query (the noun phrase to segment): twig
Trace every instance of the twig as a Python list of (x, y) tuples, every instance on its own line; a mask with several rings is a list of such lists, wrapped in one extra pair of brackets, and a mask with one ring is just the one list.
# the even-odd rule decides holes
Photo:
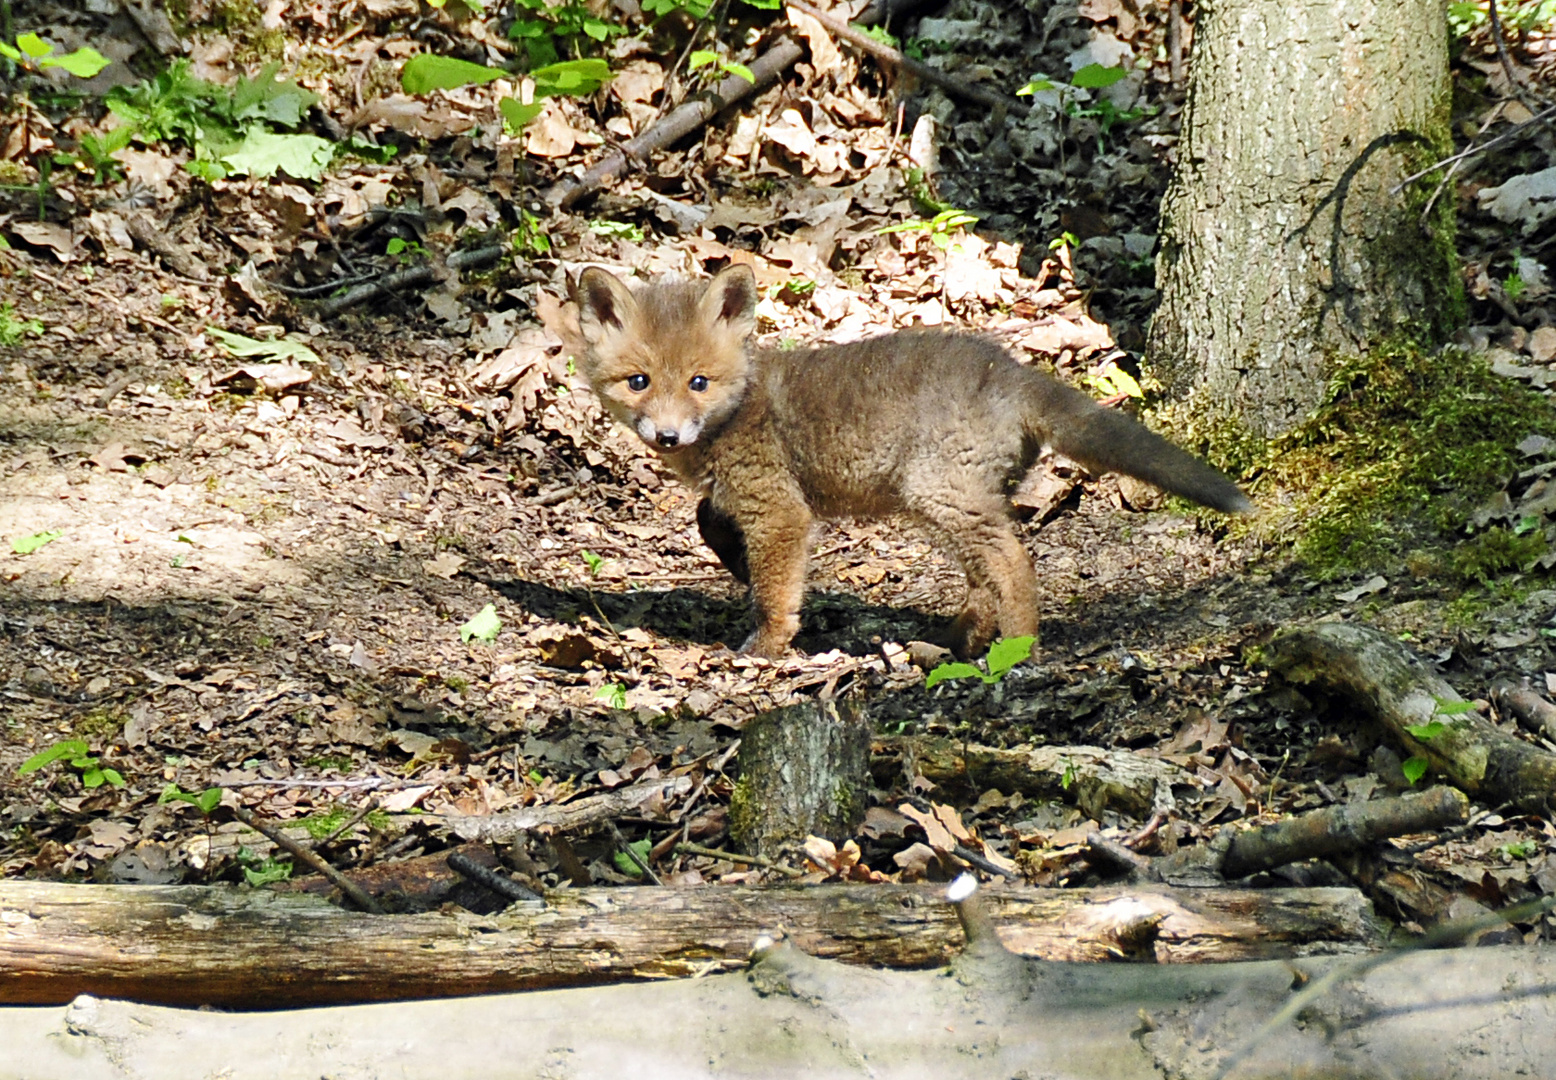
[(663, 886), (663, 882), (643, 858), (638, 855), (613, 821), (608, 823), (608, 827), (619, 849), (639, 870), (657, 886)]
[(1403, 179), (1390, 189), (1390, 193), (1397, 195), (1409, 184), (1437, 170), (1489, 150), (1515, 137), (1526, 128), (1534, 124), (1543, 122), (1556, 113), (1556, 106), (1550, 106), (1527, 120), (1517, 124), (1507, 131), (1485, 143), (1472, 147), (1443, 159)]
[(772, 82), (803, 54), (802, 47), (790, 38), (784, 37), (750, 66), (754, 82), (733, 74), (721, 81), (713, 92), (683, 103), (650, 128), (598, 162), (580, 177), (566, 177), (554, 184), (544, 195), (544, 201), (551, 206), (564, 209), (585, 196), (594, 192), (626, 170), (630, 158), (643, 159), (648, 154), (671, 144), (694, 130), (724, 108), (741, 100)]
[(234, 807), (234, 813), (243, 823), (254, 829), (291, 854), (295, 859), (324, 876), (364, 912), (379, 915), (385, 914), (383, 909), (372, 897), (312, 851), (288, 837), (278, 829), (261, 821), (244, 807)]
[[(383, 276), (376, 280), (353, 288), (321, 305), (321, 313), (326, 316), (332, 316), (386, 292), (394, 292), (432, 283), (438, 279), (440, 268), (430, 264), (424, 264)], [(445, 266), (455, 271), (495, 261), (505, 253), (505, 247), (495, 246), (451, 253), (445, 260)]]
[(380, 803), (376, 795), (369, 798), (359, 811), (317, 842), (321, 845), (329, 843), (352, 828), (379, 807)]
[(760, 856), (741, 854), (703, 846), (692, 842), (683, 842), (676, 845), (674, 850), (678, 854), (698, 855), (741, 864), (751, 865), (774, 871), (787, 878), (799, 878), (804, 876), (804, 872)]
[(952, 852), (956, 857), (983, 871), (1003, 878), (1007, 880), (1014, 880), (1018, 878), (1018, 874), (993, 862), (977, 852), (961, 844), (956, 844)]
[(998, 110), (1012, 111), (1023, 115), (1030, 107), (1022, 100), (971, 84), (907, 56), (898, 50), (867, 36), (836, 17), (799, 0), (786, 0), (787, 6), (814, 19), (833, 34), (880, 61), (894, 66), (926, 82), (936, 85), (953, 94)]
[(447, 865), (458, 874), (512, 901), (544, 902), (544, 897), (508, 877), (478, 863), (460, 851), (450, 852), (446, 859)]

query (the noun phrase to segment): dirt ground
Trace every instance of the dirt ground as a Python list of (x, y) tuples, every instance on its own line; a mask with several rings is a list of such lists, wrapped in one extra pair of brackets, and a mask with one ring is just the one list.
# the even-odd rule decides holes
[[(516, 173), (496, 134), (459, 128), (410, 147), (394, 167), (352, 160), (321, 181), (190, 178), (175, 147), (135, 146), (126, 179), (98, 186), (80, 172), (59, 181), (39, 225), (34, 191), (3, 192), (0, 301), (37, 326), (0, 351), (0, 861), (5, 875), (147, 882), (231, 880), (272, 872), (271, 847), (232, 821), (231, 804), (320, 833), (373, 805), (331, 848), (343, 866), (438, 850), (451, 840), (421, 812), (478, 814), (563, 801), (658, 775), (692, 776), (702, 801), (657, 803), (618, 825), (629, 840), (724, 842), (730, 746), (757, 712), (822, 695), (859, 695), (881, 733), (928, 733), (999, 746), (1040, 743), (1127, 747), (1193, 759), (1202, 781), (1155, 834), (1163, 849), (1195, 842), (1227, 822), (1348, 801), (1401, 782), (1398, 757), (1364, 716), (1272, 680), (1247, 653), (1277, 628), (1310, 618), (1356, 618), (1409, 639), (1468, 698), (1508, 673), (1547, 687), (1556, 592), (1537, 588), (1465, 622), (1449, 616), (1459, 590), (1397, 569), (1371, 580), (1316, 581), (1292, 561), (1275, 525), (1290, 495), (1252, 483), (1262, 516), (1248, 526), (1165, 506), (1133, 487), (1049, 460), (1035, 477), (1021, 530), (1043, 586), (1042, 658), (991, 686), (960, 680), (928, 689), (908, 646), (934, 637), (961, 603), (961, 575), (931, 544), (895, 523), (830, 523), (819, 530), (797, 651), (776, 663), (731, 652), (750, 626), (745, 593), (699, 541), (692, 497), (627, 433), (611, 428), (538, 319), (580, 263), (700, 273), (740, 250), (759, 254), (767, 341), (861, 334), (932, 318), (993, 333), (1023, 358), (1086, 382), (1139, 334), (1150, 303), (1149, 272), (1088, 269), (1150, 237), (1182, 91), (1155, 78), (1140, 90), (1160, 111), (1098, 168), (1108, 226), (1055, 255), (1040, 242), (1083, 221), (1091, 205), (1057, 169), (1067, 211), (1046, 190), (1003, 185), (997, 213), (1029, 231), (967, 237), (960, 251), (878, 226), (912, 211), (887, 182), (894, 99), (869, 65), (849, 56), (830, 75), (793, 76), (746, 109), (777, 127), (800, 104), (814, 142), (789, 134), (781, 167), (729, 150), (738, 115), (623, 181), (586, 210), (541, 217), (550, 246), (461, 277), (448, 271), (336, 314), (295, 292), (351, 265), (396, 270), (371, 205), (420, 198), (411, 236), (440, 257), (471, 227), (536, 229), (513, 209), (593, 150), (539, 151)], [(1470, 829), (1408, 859), (1409, 870), (1488, 906), (1552, 891), (1551, 825), (1493, 807)], [(1092, 826), (1078, 810), (991, 792), (958, 808), (965, 825), (1039, 884), (1095, 881), (1078, 842)], [(983, 122), (962, 111), (946, 122), (946, 188), (971, 202), (989, 179), (966, 168)], [(762, 873), (718, 858), (664, 854), (655, 868), (669, 884), (757, 880)], [(568, 838), (591, 881), (631, 883), (609, 832)], [(313, 356), (268, 357), (275, 370), (223, 350), (213, 328), (264, 340), (285, 331)], [(864, 836), (862, 861), (885, 877), (944, 872), (893, 860), (912, 836)], [(568, 850), (535, 836), (526, 870), (542, 886), (576, 878)], [(369, 87), (407, 28), (379, 21), (359, 40)], [(657, 215), (671, 201), (712, 206), (715, 224), (674, 232)], [(347, 26), (326, 3), (289, 48), (301, 54)], [(1478, 301), (1482, 339), (1523, 348), (1501, 309)], [(87, 741), (90, 753), (22, 774), (24, 761), (68, 738)], [(209, 826), (195, 806), (158, 800), (170, 784), (185, 793), (222, 789)], [(907, 778), (871, 798), (883, 807), (941, 799)], [(42, 5), (18, 6), (23, 24), (88, 27)], [(336, 116), (348, 82), (326, 74), (309, 82)], [(489, 641), (460, 632), (489, 605), (502, 625)], [(452, 93), (442, 119), (490, 106)], [(629, 237), (596, 226), (613, 215), (648, 231)], [(1143, 823), (1114, 817), (1097, 824), (1123, 837)], [(59, 536), (23, 554), (9, 543), (51, 532)], [(569, 102), (564, 120), (581, 131), (593, 117)], [(1077, 41), (1099, 27), (1079, 17), (1063, 25)], [(211, 30), (191, 34), (212, 70)], [(124, 782), (83, 785), (105, 766)], [(99, 22), (96, 40), (130, 32)]]

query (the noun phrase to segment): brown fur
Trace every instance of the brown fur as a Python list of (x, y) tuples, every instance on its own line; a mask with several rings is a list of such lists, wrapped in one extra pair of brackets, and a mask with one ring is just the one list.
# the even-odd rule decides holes
[(858, 342), (790, 351), (752, 351), (746, 343), (755, 325), (756, 285), (749, 268), (735, 264), (707, 282), (661, 282), (633, 292), (606, 270), (585, 270), (576, 286), (583, 372), (610, 413), (635, 431), (708, 501), (697, 516), (704, 535), (737, 577), (748, 566), (758, 624), (744, 650), (766, 656), (782, 655), (798, 629), (812, 518), (909, 516), (961, 563), (968, 580), (967, 604), (953, 626), (953, 645), (962, 656), (980, 650), (996, 636), (1036, 635), (1038, 602), (1034, 568), (1009, 518), (1006, 491), (1033, 464), (1044, 442), (1096, 471), (1121, 471), (1224, 512), (1246, 512), (1252, 505), (1231, 480), (1120, 412), (1101, 408), (1079, 391), (1018, 363), (995, 344), (973, 335), (914, 329)]

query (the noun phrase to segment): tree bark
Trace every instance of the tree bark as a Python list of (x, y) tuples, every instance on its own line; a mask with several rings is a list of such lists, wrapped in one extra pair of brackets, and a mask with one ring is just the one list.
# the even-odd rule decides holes
[[(58, 1004), (84, 993), (168, 1004), (268, 1008), (458, 995), (699, 974), (742, 966), (755, 938), (783, 927), (806, 952), (855, 964), (916, 969), (946, 963), (962, 943), (955, 916), (942, 899), (943, 886), (822, 886), (750, 889), (729, 887), (557, 890), (541, 904), (518, 904), (490, 918), (451, 910), (431, 914), (374, 917), (335, 908), (313, 897), (195, 886), (96, 886), (4, 881), (0, 886), (0, 1004)], [(1071, 960), (1116, 958), (1127, 940), (1130, 954), (1175, 962), (1269, 958), (1305, 951), (1376, 947), (1384, 937), (1367, 901), (1351, 889), (1240, 890), (1139, 887), (1090, 890), (991, 889), (982, 896), (1006, 946), (1024, 955)]]
[(1317, 999), (1296, 1022), (1263, 1034), (1260, 1026), (1290, 1000), (1294, 988), (1342, 959), (1171, 968), (1146, 964), (1074, 965), (1027, 961), (971, 944), (949, 972), (874, 972), (818, 961), (782, 943), (764, 951), (749, 972), (681, 982), (281, 1013), (218, 1013), (170, 1009), (85, 998), (59, 1009), (0, 1009), (0, 1076), (44, 1080), (180, 1079), (221, 1075), (229, 1080), (315, 1080), (320, 1076), (435, 1076), (442, 1080), (738, 1076), (760, 1080), (799, 1077), (964, 1080), (1027, 1076), (1058, 1080), (1151, 1080), (1210, 1077), (1234, 1051), (1255, 1039), (1255, 1050), (1232, 1074), (1238, 1080), (1301, 1076), (1481, 1080), (1545, 1076), (1556, 1057), (1556, 955), (1521, 947), (1406, 954)]
[(1333, 359), (1362, 352), (1403, 330), (1440, 340), (1463, 318), (1463, 302), (1452, 244), (1453, 199), (1441, 199), (1424, 225), (1421, 216), (1430, 187), (1392, 192), (1402, 178), (1450, 150), (1446, 25), (1441, 0), (1291, 0), (1216, 0), (1199, 5), (1190, 90), (1174, 178), (1164, 199), (1158, 283), (1163, 298), (1149, 337), (1154, 368), (1186, 415), (1209, 418), (1208, 435), (1240, 431), (1269, 439), (1296, 425), (1320, 403)]
[(730, 834), (743, 852), (773, 858), (815, 834), (840, 844), (854, 834), (864, 818), (869, 786), (870, 725), (860, 706), (850, 698), (838, 701), (808, 702), (760, 714), (744, 726), (738, 755), (739, 777), (730, 804)]

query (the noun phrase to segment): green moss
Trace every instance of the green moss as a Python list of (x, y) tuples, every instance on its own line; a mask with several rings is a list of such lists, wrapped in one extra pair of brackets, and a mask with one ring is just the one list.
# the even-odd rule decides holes
[(735, 781), (731, 794), (728, 815), (728, 824), (730, 835), (739, 843), (745, 843), (752, 834), (756, 825), (756, 816), (754, 811), (752, 786), (748, 778), (741, 776)]
[(1514, 445), (1531, 432), (1556, 436), (1556, 415), (1546, 400), (1521, 385), (1491, 373), (1484, 361), (1452, 349), (1429, 354), (1408, 345), (1394, 345), (1340, 363), (1330, 379), (1322, 404), (1305, 424), (1269, 444), (1256, 471), (1264, 474), (1260, 486), (1295, 494), (1293, 513), (1260, 524), (1274, 537), (1293, 536), (1297, 555), (1321, 578), (1377, 568), (1408, 553), (1412, 568), (1428, 569), (1441, 561), (1464, 579), (1482, 579), (1493, 565), (1505, 567), (1526, 563), (1543, 551), (1543, 539), (1507, 536), (1479, 540), (1474, 551), (1440, 560), (1433, 552), (1455, 544), (1472, 510), (1494, 493), (1522, 464)]
[(103, 743), (110, 741), (118, 735), (126, 723), (127, 715), (121, 707), (104, 705), (92, 708), (75, 722), (72, 729), (75, 736), (88, 742)]

